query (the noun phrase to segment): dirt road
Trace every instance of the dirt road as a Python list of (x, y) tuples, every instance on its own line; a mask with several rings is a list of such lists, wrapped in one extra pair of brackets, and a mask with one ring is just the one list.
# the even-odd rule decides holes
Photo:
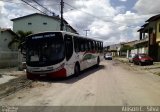
[(59, 81), (37, 81), (33, 83), (31, 87), (26, 88), (14, 94), (0, 100), (0, 105), (27, 106), (114, 106), (143, 105), (141, 106), (148, 105), (160, 105), (160, 77), (152, 74), (140, 71), (135, 71), (131, 69), (120, 63), (113, 61), (106, 61), (104, 60), (101, 64), (99, 68), (93, 68), (86, 71), (78, 77), (74, 77), (67, 79)]

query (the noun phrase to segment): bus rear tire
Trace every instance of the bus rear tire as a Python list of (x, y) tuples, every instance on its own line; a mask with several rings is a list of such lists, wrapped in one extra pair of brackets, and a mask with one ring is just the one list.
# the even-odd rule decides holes
[(74, 76), (77, 77), (80, 75), (80, 66), (77, 64), (76, 63), (74, 70)]

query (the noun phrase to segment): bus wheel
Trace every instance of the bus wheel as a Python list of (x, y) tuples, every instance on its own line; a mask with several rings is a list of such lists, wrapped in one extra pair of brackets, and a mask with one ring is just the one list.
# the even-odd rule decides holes
[(80, 75), (80, 68), (78, 64), (76, 64), (74, 70), (74, 76), (76, 76), (76, 77)]

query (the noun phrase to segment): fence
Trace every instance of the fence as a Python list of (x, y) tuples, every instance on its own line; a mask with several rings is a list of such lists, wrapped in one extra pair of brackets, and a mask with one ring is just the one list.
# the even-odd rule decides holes
[(19, 60), (19, 55), (18, 51), (0, 51), (0, 68), (13, 67), (18, 66)]

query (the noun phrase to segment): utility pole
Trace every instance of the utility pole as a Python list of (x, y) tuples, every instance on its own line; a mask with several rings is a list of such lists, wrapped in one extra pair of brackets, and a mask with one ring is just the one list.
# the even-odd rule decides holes
[(64, 4), (63, 0), (61, 0), (61, 4), (60, 2), (61, 8), (61, 20), (60, 27), (60, 31), (63, 31), (63, 25), (64, 27), (63, 20), (63, 12)]
[(86, 32), (86, 36), (87, 38), (88, 31), (89, 31), (91, 30), (83, 30)]

